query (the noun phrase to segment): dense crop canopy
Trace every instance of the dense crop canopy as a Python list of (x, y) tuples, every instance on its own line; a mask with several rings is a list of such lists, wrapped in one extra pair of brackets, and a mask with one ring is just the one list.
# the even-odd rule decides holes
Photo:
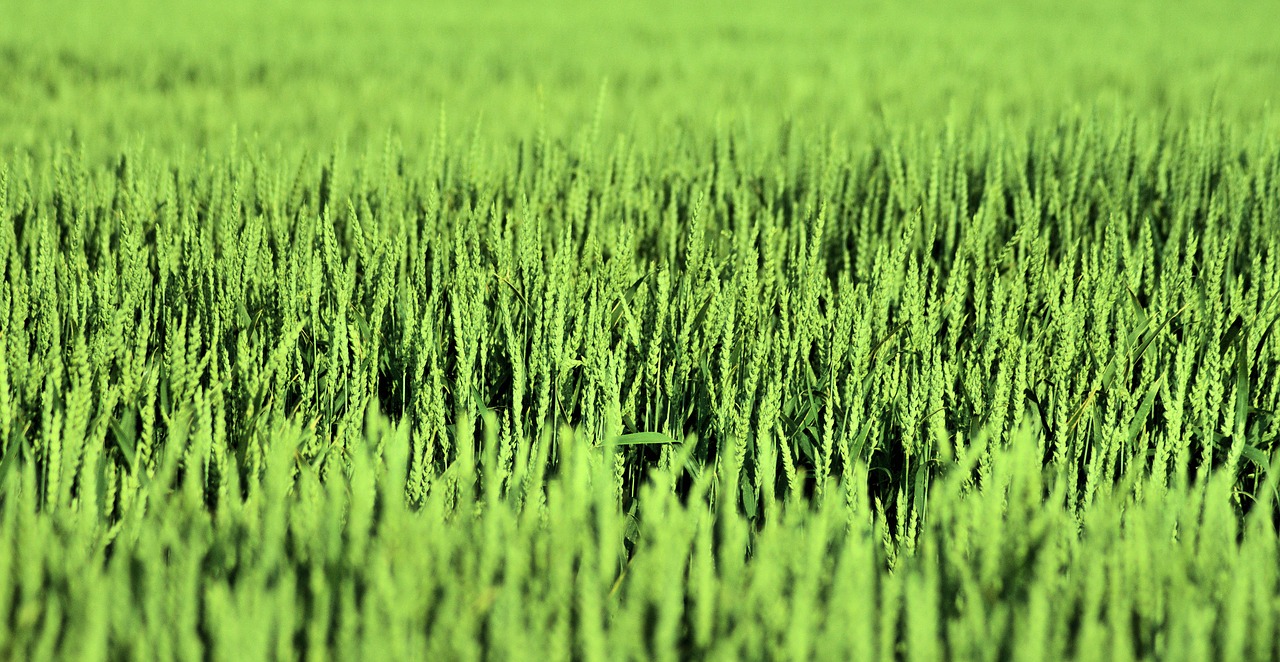
[[(1141, 32), (1089, 31), (1104, 5), (1055, 21), (1023, 5), (984, 9), (971, 1), (943, 12), (821, 6), (788, 24), (775, 7), (730, 15), (682, 7), (635, 23), (631, 7), (578, 9), (555, 19), (538, 12), (380, 5), (364, 12), (336, 4), (236, 3), (177, 16), (137, 3), (108, 16), (80, 7), (0, 7), (52, 31), (0, 26), (0, 90), (25, 108), (0, 107), (0, 653), (13, 658), (351, 659), (941, 659), (1273, 659), (1280, 654), (1280, 418), (1280, 143), (1264, 89), (1277, 89), (1277, 53), (1256, 22), (1267, 9), (1206, 5)], [(1141, 1), (1122, 17), (1131, 26), (1163, 16)], [(1235, 35), (1229, 43), (1165, 38), (1199, 31)], [(1085, 36), (1114, 44), (1116, 56), (1097, 63)], [(1026, 57), (1006, 63), (999, 41)]]

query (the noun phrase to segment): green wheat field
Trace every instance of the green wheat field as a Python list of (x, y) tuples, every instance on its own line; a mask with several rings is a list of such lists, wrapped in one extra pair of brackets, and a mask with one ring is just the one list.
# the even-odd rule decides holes
[(282, 0), (175, 3), (0, 0), (0, 660), (25, 660), (1277, 660), (1280, 654), (1280, 3), (1252, 0), (790, 2)]

